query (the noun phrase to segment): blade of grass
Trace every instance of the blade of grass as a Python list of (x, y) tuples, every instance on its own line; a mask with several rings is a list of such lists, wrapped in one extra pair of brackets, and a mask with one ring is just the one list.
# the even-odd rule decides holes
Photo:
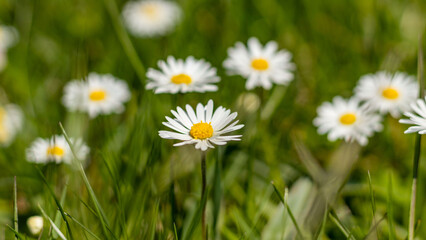
[(333, 211), (330, 211), (328, 215), (330, 219), (339, 229), (345, 236), (348, 239), (356, 239), (350, 231), (345, 227), (343, 223), (341, 223), (337, 216), (338, 215), (333, 214)]
[(387, 213), (386, 212), (382, 218), (380, 218), (380, 220), (376, 223), (375, 223), (367, 234), (363, 239), (366, 240), (364, 239), (368, 239), (369, 235), (373, 233), (375, 230), (377, 233), (377, 229), (380, 223), (387, 217)]
[[(65, 182), (65, 185), (63, 190), (62, 191), (60, 202), (60, 205), (63, 206), (65, 201), (68, 185), (68, 178)], [(61, 227), (61, 213), (59, 209), (56, 214), (54, 222), (56, 226)], [(53, 238), (56, 239), (58, 237), (56, 233), (57, 232), (53, 232)]]
[[(375, 218), (376, 214), (376, 206), (374, 194), (370, 172), (368, 170), (368, 178), (369, 188), (370, 198), (372, 210), (372, 216), (373, 224), (376, 225), (377, 223)], [(379, 238), (379, 234), (376, 230), (377, 238), (378, 240)]]
[(104, 0), (105, 5), (109, 14), (111, 18), (112, 23), (117, 35), (120, 42), (131, 64), (135, 70), (143, 86), (145, 82), (145, 68), (138, 56), (138, 55), (123, 25), (119, 11), (115, 1), (113, 0)]
[(38, 206), (43, 216), (47, 219), (48, 219), (52, 227), (56, 232), (61, 239), (66, 240), (66, 237), (64, 235), (54, 223), (51, 219), (45, 212), (41, 207), (40, 205)]
[(55, 203), (59, 210), (61, 214), (63, 220), (65, 221), (67, 228), (68, 234), (69, 232), (70, 239), (73, 239), (72, 231), (64, 213), (64, 211), (62, 207), (62, 205), (58, 200), (53, 190), (48, 183), (44, 175), (41, 171), (39, 167), (36, 167), (43, 181), (47, 187), (49, 192), (52, 196), (54, 199)]
[(150, 232), (150, 239), (153, 240), (155, 239), (155, 235), (157, 222), (159, 207), (159, 200), (157, 200), (154, 207), (153, 216), (150, 218), (151, 224), (149, 232)]
[(20, 239), (23, 240), (27, 238), (23, 236), (13, 228), (11, 226), (7, 225), (6, 226), (13, 232), (14, 232), (16, 239)]
[[(17, 198), (17, 183), (16, 176), (14, 176), (14, 188), (13, 192), (14, 210), (14, 220), (13, 218), (14, 226), (14, 230), (17, 232), (19, 232), (18, 225), (18, 215)], [(16, 233), (15, 234), (15, 239), (19, 238), (18, 237)]]
[(80, 160), (78, 159), (74, 149), (74, 147), (67, 134), (61, 123), (59, 123), (59, 125), (68, 144), (74, 157), (73, 160), (74, 165), (76, 166), (83, 180), (91, 198), (95, 206), (96, 211), (101, 222), (102, 229), (105, 236), (108, 240), (109, 239), (111, 235), (114, 239), (118, 239), (112, 233), (108, 234), (107, 228), (110, 229), (108, 221), (102, 208), (97, 198), (93, 189), (90, 184)]
[(284, 205), (295, 227), (299, 236), (303, 239), (303, 235), (301, 230), (292, 212), (287, 203), (288, 197), (288, 190), (287, 188), (285, 189), (284, 198), (281, 196), (283, 196), (276, 187), (274, 183), (272, 181), (271, 183), (272, 185), (276, 194), (277, 194), (279, 198)]
[(212, 229), (213, 233), (213, 237), (214, 239), (217, 231), (216, 230), (221, 203), (222, 193), (222, 189), (221, 184), (222, 186), (221, 179), (221, 163), (224, 150), (224, 147), (219, 147), (217, 153), (218, 151), (217, 159), (215, 163), (214, 177), (213, 192), (213, 227)]
[[(416, 209), (417, 183), (419, 163), (421, 151), (421, 134), (417, 134), (416, 139), (414, 155), (413, 163), (412, 192), (410, 206), (409, 221), (408, 236), (408, 240), (414, 240), (415, 215)], [(419, 98), (424, 99), (424, 90), (423, 67), (423, 61), (422, 42), (422, 38), (420, 35), (419, 39), (418, 56), (418, 71), (417, 75), (419, 84)]]
[(68, 218), (69, 218), (78, 225), (82, 228), (88, 233), (96, 239), (101, 240), (98, 236), (97, 236), (91, 231), (76, 219), (67, 213), (65, 213)]
[(393, 240), (396, 239), (395, 233), (395, 229), (393, 215), (393, 199), (392, 194), (393, 196), (392, 190), (393, 186), (392, 185), (392, 177), (390, 173), (389, 172), (388, 181), (388, 197), (387, 202), (388, 220), (389, 236), (389, 240)]
[(209, 194), (210, 189), (207, 189), (206, 192), (201, 200), (199, 205), (189, 225), (188, 229), (185, 229), (182, 236), (182, 239), (192, 239), (192, 236), (198, 225), (201, 221), (202, 213), (207, 201), (207, 197)]

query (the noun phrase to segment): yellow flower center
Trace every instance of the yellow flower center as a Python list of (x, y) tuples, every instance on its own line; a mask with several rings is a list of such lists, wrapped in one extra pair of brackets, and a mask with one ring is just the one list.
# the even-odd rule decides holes
[(61, 148), (57, 146), (52, 146), (54, 147), (49, 147), (47, 150), (47, 155), (51, 156), (55, 156), (62, 157), (64, 154), (64, 149)]
[(187, 84), (187, 85), (191, 83), (192, 81), (191, 77), (185, 74), (179, 74), (177, 75), (176, 75), (171, 78), (171, 82), (175, 84)]
[(107, 94), (106, 93), (104, 90), (96, 90), (91, 92), (90, 93), (89, 98), (91, 99), (89, 100), (96, 101), (101, 101), (105, 99)]
[(262, 58), (258, 58), (253, 60), (252, 60), (251, 64), (254, 69), (259, 71), (263, 71), (268, 69), (269, 68), (269, 64), (268, 61)]
[(394, 100), (398, 98), (399, 96), (399, 94), (397, 90), (391, 87), (387, 87), (389, 88), (384, 89), (382, 93), (382, 96), (387, 99), (392, 100)]
[(190, 131), (190, 135), (195, 139), (201, 139), (201, 140), (212, 137), (213, 133), (213, 129), (211, 125), (211, 123), (203, 123), (202, 121), (199, 123), (197, 123), (192, 126)]
[(152, 4), (148, 4), (150, 5), (145, 5), (140, 8), (141, 12), (145, 15), (146, 15), (150, 18), (152, 19), (156, 17), (157, 15), (158, 10), (156, 6)]
[(5, 112), (4, 108), (0, 107), (0, 143), (2, 143), (6, 141), (8, 136), (8, 135), (3, 123), (4, 121), (5, 116), (6, 118), (6, 110)]
[(340, 122), (345, 125), (353, 125), (351, 124), (355, 123), (356, 119), (357, 119), (355, 114), (351, 113), (345, 113), (347, 114), (343, 114), (340, 118)]

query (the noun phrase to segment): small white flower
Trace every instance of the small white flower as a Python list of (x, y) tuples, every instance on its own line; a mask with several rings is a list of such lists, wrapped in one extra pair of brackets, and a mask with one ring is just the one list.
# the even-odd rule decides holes
[(18, 38), (18, 34), (17, 30), (13, 27), (2, 25), (0, 25), (0, 51), (7, 51), (7, 49), (11, 47), (17, 42)]
[(158, 0), (148, 0), (146, 1), (133, 1), (129, 2), (124, 6), (123, 13), (124, 22), (132, 34), (139, 37), (152, 37), (165, 35), (173, 30), (181, 18), (181, 8), (174, 2)]
[(407, 74), (398, 72), (394, 74), (382, 71), (375, 74), (369, 74), (362, 77), (361, 78), (355, 90), (355, 97), (365, 102), (372, 110), (376, 110), (383, 114), (390, 113), (393, 117), (398, 118), (402, 112), (409, 110), (409, 105), (416, 100), (418, 93), (418, 85), (414, 77), (407, 75)]
[(345, 101), (342, 97), (335, 97), (332, 102), (333, 103), (327, 102), (323, 103), (317, 110), (318, 116), (313, 120), (314, 125), (318, 127), (318, 134), (324, 134), (328, 133), (328, 139), (333, 142), (337, 139), (343, 139), (346, 141), (358, 141), (362, 145), (366, 145), (368, 141), (367, 137), (372, 136), (374, 132), (382, 131), (381, 116), (368, 111), (365, 106), (360, 106), (358, 101), (355, 97)]
[(197, 60), (190, 56), (186, 60), (180, 59), (176, 59), (169, 55), (166, 62), (161, 60), (157, 63), (161, 71), (156, 70), (152, 68), (148, 69), (147, 76), (150, 81), (146, 85), (146, 89), (154, 89), (155, 94), (162, 93), (170, 93), (174, 94), (179, 92), (183, 93), (192, 92), (198, 92), (217, 91), (218, 87), (212, 83), (219, 83), (220, 79), (216, 74), (216, 68), (211, 67), (210, 63), (203, 60)]
[[(62, 135), (56, 135), (48, 139), (37, 138), (26, 151), (27, 161), (31, 162), (43, 164), (50, 162), (63, 163), (71, 164), (73, 157), (71, 150), (64, 136)], [(80, 139), (74, 140), (70, 139), (73, 145), (77, 158), (82, 161), (85, 159), (90, 150), (84, 142)]]
[(38, 235), (40, 234), (42, 229), (43, 229), (44, 222), (42, 217), (40, 216), (32, 216), (27, 219), (27, 224), (28, 228), (30, 231), (32, 235)]
[(76, 111), (87, 112), (91, 118), (93, 118), (100, 114), (122, 113), (125, 110), (124, 103), (128, 101), (131, 95), (126, 82), (122, 80), (117, 79), (111, 75), (108, 74), (104, 75), (100, 75), (95, 73), (90, 73), (86, 81), (76, 80), (71, 81), (65, 86), (64, 91), (65, 92), (62, 100), (63, 104), (71, 111)]
[(237, 125), (238, 120), (231, 123), (237, 116), (237, 112), (231, 113), (231, 111), (220, 106), (213, 112), (213, 101), (210, 99), (205, 107), (200, 103), (196, 106), (196, 113), (191, 106), (186, 105), (186, 112), (178, 106), (177, 111), (171, 111), (175, 118), (175, 119), (166, 116), (167, 122), (163, 122), (164, 125), (176, 131), (177, 132), (167, 131), (159, 131), (160, 137), (167, 139), (174, 139), (181, 140), (182, 142), (174, 144), (174, 146), (180, 146), (188, 144), (195, 144), (195, 148), (205, 151), (209, 148), (214, 148), (213, 144), (220, 145), (225, 145), (229, 141), (240, 141), (241, 135), (222, 136), (222, 135), (242, 128), (244, 125), (241, 124)]
[(245, 87), (249, 90), (259, 86), (269, 90), (273, 83), (282, 85), (286, 85), (293, 80), (294, 76), (292, 72), (295, 68), (295, 64), (291, 62), (292, 54), (285, 50), (278, 51), (278, 44), (272, 40), (263, 47), (257, 38), (252, 37), (248, 41), (248, 47), (246, 48), (243, 43), (237, 42), (234, 47), (228, 48), (228, 58), (224, 61), (223, 66), (227, 69), (229, 74), (237, 74), (247, 79)]
[(414, 113), (410, 112), (405, 112), (404, 115), (410, 118), (408, 119), (400, 119), (399, 122), (404, 124), (408, 124), (415, 125), (408, 128), (404, 133), (409, 134), (407, 133), (412, 133), (417, 132), (420, 134), (426, 134), (426, 104), (424, 99), (416, 99), (418, 100), (410, 104), (411, 108), (411, 110), (415, 112)]
[(12, 104), (8, 104), (0, 107), (0, 146), (8, 146), (13, 140), (18, 132), (21, 130), (23, 122), (23, 115), (22, 111), (18, 105)]

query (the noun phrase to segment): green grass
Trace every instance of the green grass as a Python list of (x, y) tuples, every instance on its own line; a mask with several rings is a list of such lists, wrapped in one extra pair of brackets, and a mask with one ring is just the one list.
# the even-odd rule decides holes
[[(201, 206), (206, 202), (209, 239), (298, 239), (300, 234), (326, 239), (391, 239), (407, 239), (415, 136), (402, 134), (406, 127), (387, 115), (384, 120), (384, 130), (371, 138), (368, 146), (360, 148), (355, 145), (328, 141), (325, 136), (318, 135), (312, 121), (321, 102), (330, 100), (337, 95), (349, 98), (360, 76), (380, 70), (403, 71), (416, 76), (418, 35), (425, 30), (426, 3), (422, 1), (360, 0), (347, 1), (269, 0), (178, 0), (184, 11), (184, 18), (175, 31), (168, 36), (152, 39), (139, 39), (127, 35), (119, 18), (124, 0), (41, 0), (0, 0), (0, 22), (18, 28), (21, 40), (8, 52), (9, 64), (0, 75), (0, 103), (8, 100), (21, 106), (26, 114), (24, 127), (11, 146), (0, 149), (0, 239), (15, 239), (13, 176), (17, 176), (18, 239), (31, 239), (25, 220), (32, 215), (45, 215), (45, 228), (41, 239), (59, 239), (60, 232), (68, 239), (178, 239), (201, 239)], [(207, 198), (201, 199), (200, 153), (195, 151), (193, 146), (173, 147), (174, 141), (161, 139), (157, 131), (165, 128), (161, 123), (173, 108), (187, 104), (207, 103), (212, 98), (216, 103), (239, 113), (238, 118), (245, 126), (239, 133), (243, 134), (242, 142), (234, 142), (207, 152)], [(250, 36), (257, 36), (263, 44), (272, 39), (291, 52), (297, 68), (295, 80), (287, 87), (276, 86), (270, 91), (256, 89), (250, 92), (257, 95), (262, 106), (255, 112), (248, 111), (237, 100), (246, 92), (242, 77), (226, 75), (221, 63), (227, 56), (226, 49), (238, 41), (246, 42)], [(126, 105), (125, 114), (101, 116), (91, 120), (84, 114), (67, 112), (61, 102), (64, 86), (69, 80), (84, 77), (91, 71), (112, 74), (128, 82), (133, 97)], [(146, 70), (169, 55), (184, 58), (190, 55), (205, 59), (217, 68), (221, 79), (218, 93), (196, 93), (174, 96), (144, 90)], [(77, 160), (73, 166), (51, 164), (37, 167), (25, 160), (25, 150), (34, 139), (62, 133), (59, 122), (69, 137), (82, 137), (91, 149), (88, 166), (84, 168)], [(423, 153), (420, 157), (417, 193), (416, 236), (425, 239), (426, 229), (422, 223), (426, 216), (425, 201), (426, 166)], [(287, 187), (288, 197), (282, 194)]]

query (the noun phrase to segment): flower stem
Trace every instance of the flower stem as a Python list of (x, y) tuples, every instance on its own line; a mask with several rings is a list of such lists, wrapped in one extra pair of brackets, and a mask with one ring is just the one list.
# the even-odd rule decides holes
[[(18, 215), (17, 198), (17, 185), (16, 176), (14, 176), (14, 193), (13, 191), (14, 199), (14, 228), (17, 233), (18, 231)], [(15, 235), (15, 239), (18, 239), (18, 235), (16, 233)]]
[[(419, 163), (421, 150), (421, 136), (419, 133), (416, 137), (415, 151), (413, 163), (413, 173), (412, 190), (410, 206), (410, 210), (408, 236), (408, 240), (413, 240), (414, 238), (415, 213), (416, 211), (416, 197), (417, 183)], [(422, 43), (421, 39), (423, 38), (419, 37), (418, 61), (418, 74), (417, 74), (419, 85), (419, 98), (424, 99), (424, 91), (423, 68), (423, 64)]]
[[(203, 199), (206, 191), (206, 154), (203, 150), (202, 154), (201, 163), (202, 182), (202, 188), (201, 199)], [(202, 224), (202, 239), (205, 240), (207, 239), (206, 229), (206, 225), (205, 223), (206, 221), (205, 216), (205, 212), (206, 204), (203, 205), (202, 214), (202, 220), (201, 218)]]

